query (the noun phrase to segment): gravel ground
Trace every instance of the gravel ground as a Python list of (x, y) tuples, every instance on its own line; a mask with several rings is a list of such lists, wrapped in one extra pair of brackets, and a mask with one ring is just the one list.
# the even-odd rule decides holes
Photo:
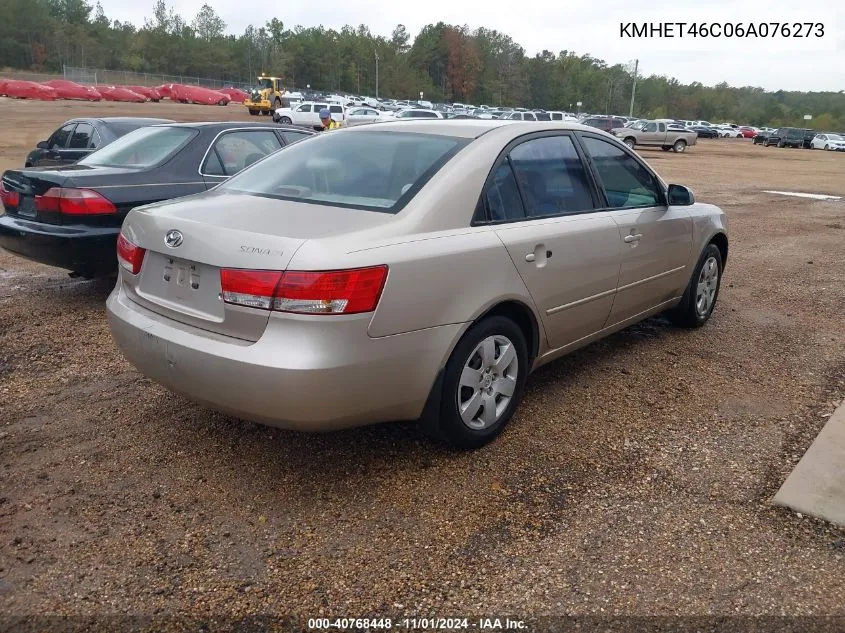
[[(499, 441), (475, 453), (455, 454), (425, 439), (411, 424), (386, 425), (323, 435), (301, 435), (234, 420), (170, 394), (136, 373), (117, 351), (109, 335), (103, 305), (110, 283), (69, 280), (63, 272), (0, 255), (0, 613), (93, 616), (112, 614), (249, 616), (480, 615), (845, 616), (845, 531), (771, 505), (770, 499), (845, 394), (845, 278), (845, 201), (815, 201), (761, 193), (765, 188), (845, 195), (845, 155), (752, 146), (749, 141), (704, 141), (684, 155), (642, 152), (667, 179), (692, 186), (699, 200), (719, 204), (730, 214), (732, 245), (719, 303), (708, 327), (688, 333), (654, 318), (544, 368), (530, 378), (523, 406)], [(19, 164), (26, 150), (62, 120), (92, 110), (91, 104), (6, 104), (0, 159), (0, 168)], [(125, 106), (135, 114), (165, 112), (174, 118), (243, 117), (242, 111), (162, 104)]]

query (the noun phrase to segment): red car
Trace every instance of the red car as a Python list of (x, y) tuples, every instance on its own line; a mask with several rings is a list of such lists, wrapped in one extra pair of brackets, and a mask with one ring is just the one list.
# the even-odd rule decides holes
[(750, 127), (745, 126), (739, 128), (742, 134), (743, 138), (753, 138), (757, 135), (757, 131)]

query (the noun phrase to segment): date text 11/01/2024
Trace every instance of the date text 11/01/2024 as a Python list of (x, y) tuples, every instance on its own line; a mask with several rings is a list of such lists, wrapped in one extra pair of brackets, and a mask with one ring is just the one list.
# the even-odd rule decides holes
[(728, 22), (723, 23), (715, 22), (645, 22), (639, 23), (620, 23), (620, 37), (628, 38), (742, 38), (822, 38), (825, 34), (825, 24), (812, 22), (762, 22), (758, 23)]
[(523, 620), (513, 620), (509, 618), (432, 618), (402, 618), (398, 619), (384, 618), (312, 618), (308, 620), (308, 630), (315, 630), (380, 630), (400, 629), (413, 630), (523, 630), (528, 627)]

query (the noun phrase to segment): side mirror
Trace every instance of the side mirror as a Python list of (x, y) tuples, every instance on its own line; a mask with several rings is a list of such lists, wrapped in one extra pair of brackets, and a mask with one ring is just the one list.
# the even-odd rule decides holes
[(37, 143), (37, 149), (49, 149), (48, 142), (46, 141), (41, 141)]
[(671, 184), (668, 188), (668, 204), (671, 206), (689, 206), (695, 203), (694, 193), (686, 187), (681, 185)]

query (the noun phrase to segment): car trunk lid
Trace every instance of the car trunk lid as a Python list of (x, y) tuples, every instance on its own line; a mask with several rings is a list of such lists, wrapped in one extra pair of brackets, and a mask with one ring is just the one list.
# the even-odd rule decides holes
[(2, 186), (4, 191), (16, 193), (16, 205), (4, 205), (7, 214), (31, 220), (53, 224), (60, 224), (62, 220), (60, 212), (46, 212), (37, 210), (35, 197), (43, 195), (51, 188), (64, 186), (68, 179), (59, 171), (39, 171), (35, 168), (24, 170), (9, 170), (4, 173), (2, 179)]
[(151, 311), (179, 322), (223, 335), (251, 341), (258, 340), (266, 327), (270, 311), (223, 302), (221, 269), (285, 271), (299, 247), (310, 239), (330, 236), (387, 220), (387, 214), (360, 212), (246, 195), (213, 193), (132, 210), (122, 231), (132, 243), (147, 250), (140, 273), (136, 276), (121, 270), (124, 287), (130, 299)]

